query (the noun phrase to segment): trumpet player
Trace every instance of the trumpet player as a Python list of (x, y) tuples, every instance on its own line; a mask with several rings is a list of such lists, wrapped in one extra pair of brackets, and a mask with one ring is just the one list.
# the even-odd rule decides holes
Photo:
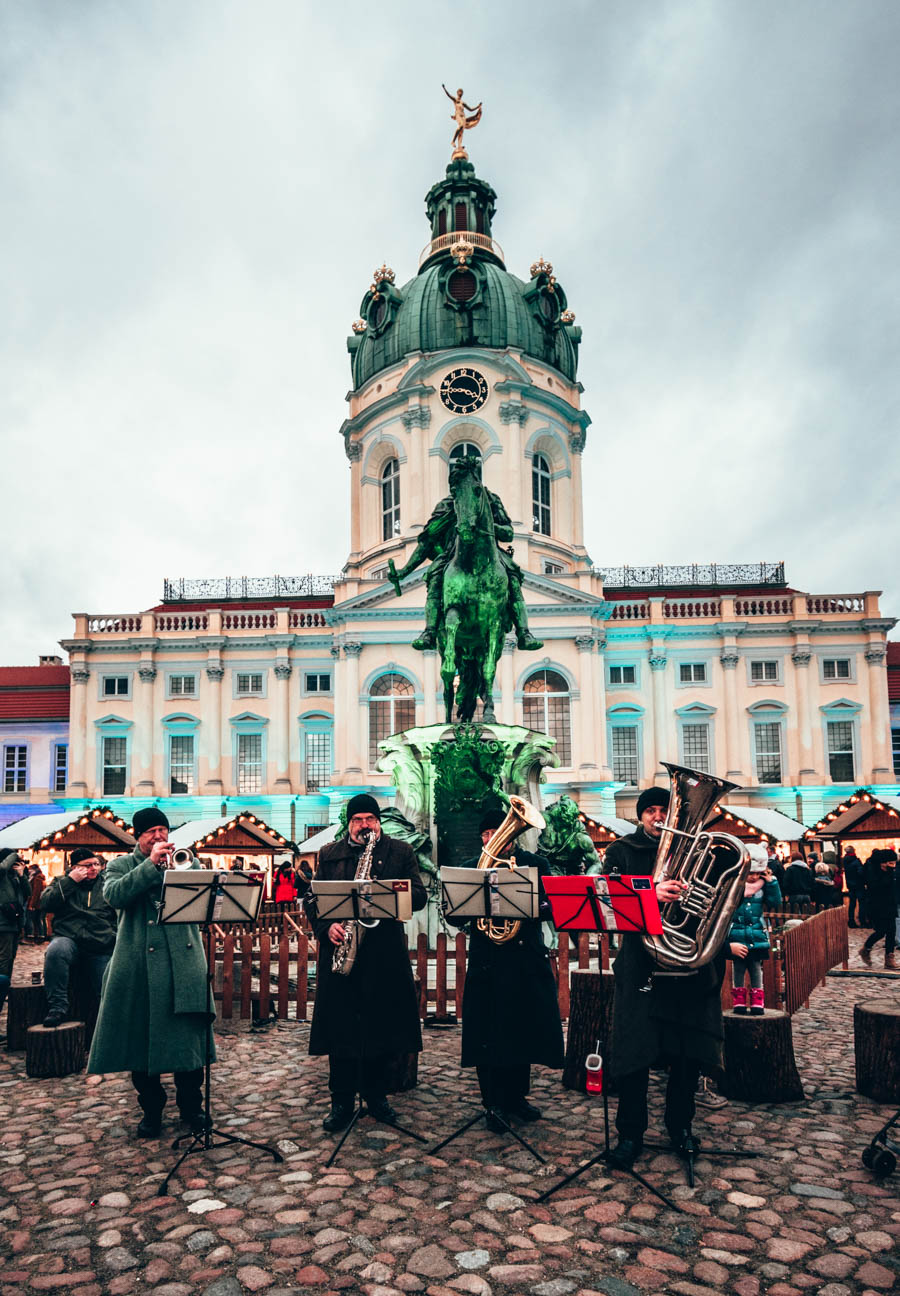
[(138, 844), (131, 853), (113, 860), (106, 870), (103, 897), (119, 915), (115, 945), (104, 981), (102, 999), (88, 1064), (89, 1073), (129, 1072), (143, 1115), (137, 1129), (138, 1137), (158, 1138), (167, 1096), (160, 1079), (161, 1073), (173, 1073), (177, 1103), (182, 1121), (193, 1134), (206, 1129), (208, 1119), (203, 1110), (202, 1087), (207, 1035), (215, 1015), (208, 993), (205, 955), (197, 925), (159, 925), (157, 904), (175, 846), (168, 841), (169, 823), (164, 813), (155, 806), (136, 811), (132, 828)]
[[(664, 1121), (674, 1150), (683, 1157), (692, 1157), (700, 1147), (690, 1128), (695, 1110), (695, 1094), (699, 1075), (712, 1073), (721, 1066), (723, 1030), (720, 994), (724, 967), (724, 955), (689, 975), (667, 975), (656, 970), (638, 934), (625, 934), (614, 967), (614, 1011), (609, 1065), (620, 1092), (615, 1123), (619, 1139), (610, 1156), (614, 1164), (630, 1167), (641, 1152), (648, 1122), (647, 1095), (650, 1068), (668, 1068)], [(606, 850), (602, 872), (651, 876), (670, 798), (669, 791), (655, 787), (644, 790), (637, 801), (638, 829), (632, 834), (616, 841)], [(656, 884), (656, 897), (662, 904), (677, 899), (685, 885), (681, 881), (666, 878)]]
[[(380, 921), (376, 927), (366, 930), (350, 973), (342, 975), (333, 969), (334, 951), (342, 946), (346, 935), (344, 924), (312, 918), (318, 949), (317, 982), (308, 1053), (328, 1056), (331, 1109), (321, 1124), (329, 1133), (343, 1130), (353, 1118), (356, 1093), (360, 1093), (370, 1115), (380, 1122), (395, 1123), (396, 1114), (386, 1097), (386, 1067), (392, 1056), (422, 1051), (422, 1041), (414, 982), (404, 929), (400, 922)], [(372, 847), (367, 874), (373, 878), (410, 879), (413, 912), (425, 907), (427, 896), (412, 847), (382, 832), (380, 807), (373, 796), (359, 793), (347, 802), (347, 835), (320, 850), (316, 879), (348, 882), (359, 876), (359, 866), (368, 847)]]

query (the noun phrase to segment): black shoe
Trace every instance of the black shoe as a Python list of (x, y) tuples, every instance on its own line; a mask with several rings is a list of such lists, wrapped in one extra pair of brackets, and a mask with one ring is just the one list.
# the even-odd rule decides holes
[(643, 1144), (641, 1139), (620, 1138), (616, 1145), (610, 1151), (607, 1158), (609, 1165), (629, 1170), (643, 1150)]
[(151, 1115), (145, 1114), (137, 1127), (137, 1134), (139, 1138), (159, 1138), (161, 1131), (162, 1119), (161, 1115)]
[(58, 1010), (51, 1010), (45, 1017), (42, 1024), (44, 1028), (56, 1028), (64, 1022), (65, 1018), (65, 1012)]
[(333, 1103), (330, 1114), (322, 1120), (322, 1127), (329, 1132), (337, 1132), (342, 1130), (350, 1124), (354, 1114), (354, 1104)]
[(365, 1103), (367, 1112), (378, 1122), (392, 1125), (397, 1123), (397, 1113), (384, 1096), (376, 1098), (366, 1098)]
[(542, 1115), (541, 1109), (531, 1104), (524, 1096), (508, 1108), (508, 1113), (522, 1121), (528, 1122), (540, 1120)]
[(690, 1128), (679, 1130), (668, 1130), (672, 1146), (676, 1154), (686, 1159), (697, 1156), (700, 1150), (700, 1140), (692, 1134)]
[(490, 1110), (486, 1113), (486, 1122), (487, 1128), (493, 1132), (500, 1134), (508, 1133), (508, 1113)]
[(203, 1133), (212, 1128), (212, 1121), (210, 1117), (201, 1111), (197, 1113), (189, 1115), (181, 1114), (180, 1119), (182, 1125), (193, 1135), (198, 1135)]

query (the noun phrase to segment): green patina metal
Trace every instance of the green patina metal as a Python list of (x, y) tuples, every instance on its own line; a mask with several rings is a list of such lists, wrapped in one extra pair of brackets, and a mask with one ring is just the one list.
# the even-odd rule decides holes
[[(439, 351), (462, 346), (518, 350), (549, 365), (570, 381), (575, 381), (581, 330), (571, 322), (565, 293), (552, 274), (552, 268), (539, 261), (527, 283), (506, 270), (499, 247), (492, 242), (491, 224), (497, 196), (491, 186), (477, 177), (470, 161), (458, 159), (448, 165), (445, 178), (433, 186), (426, 197), (426, 208), (431, 224), (432, 251), (424, 258), (416, 277), (398, 289), (384, 266), (363, 299), (359, 310), (366, 329), (348, 338), (354, 387), (358, 389), (375, 375), (413, 353)], [(456, 234), (459, 241), (469, 239), (470, 249), (463, 260), (451, 250)]]
[(543, 810), (546, 826), (538, 840), (538, 851), (547, 858), (554, 873), (571, 875), (588, 873), (598, 862), (597, 852), (581, 821), (579, 807), (571, 798), (564, 796)]
[(407, 563), (398, 572), (390, 559), (388, 573), (399, 597), (402, 579), (428, 557), (432, 560), (425, 577), (428, 589), (425, 632), (412, 643), (419, 651), (439, 647), (447, 722), (451, 723), (456, 699), (458, 720), (471, 720), (481, 699), (485, 722), (494, 721), (493, 685), (506, 634), (514, 626), (520, 649), (531, 651), (544, 646), (528, 630), (527, 613), (521, 591), (522, 573), (509, 552), (500, 550), (499, 540), (512, 540), (513, 528), (500, 499), (482, 485), (480, 457), (466, 456), (450, 463), (450, 496), (438, 503)]

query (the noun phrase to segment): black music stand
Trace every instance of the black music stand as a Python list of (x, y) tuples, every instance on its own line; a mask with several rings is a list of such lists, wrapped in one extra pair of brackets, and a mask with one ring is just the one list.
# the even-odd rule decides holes
[[(342, 922), (349, 920), (368, 922), (379, 921), (407, 921), (411, 916), (411, 890), (409, 879), (366, 879), (311, 881), (311, 889), (316, 902), (318, 921)], [(362, 1116), (368, 1115), (377, 1120), (364, 1101), (362, 1093), (364, 1082), (364, 1051), (360, 1029), (357, 1047), (357, 1086), (356, 1103), (353, 1116), (325, 1165), (327, 1169), (333, 1164), (347, 1139)], [(428, 1139), (405, 1127), (390, 1121), (389, 1127), (419, 1142), (426, 1143)]]
[[(175, 925), (195, 923), (202, 927), (206, 951), (208, 1000), (214, 1004), (214, 970), (211, 925), (219, 921), (249, 925), (256, 921), (262, 898), (262, 880), (238, 873), (201, 869), (165, 870), (158, 920), (160, 925)], [(170, 1179), (190, 1154), (212, 1148), (238, 1144), (262, 1151), (272, 1156), (275, 1162), (283, 1162), (283, 1156), (274, 1147), (235, 1136), (213, 1125), (210, 1116), (211, 1092), (211, 1046), (212, 1024), (210, 1020), (206, 1033), (204, 1093), (205, 1128), (195, 1134), (184, 1134), (175, 1139), (172, 1146), (176, 1150), (187, 1138), (192, 1141), (168, 1173), (157, 1191), (157, 1196), (166, 1196)]]
[[(445, 868), (441, 870), (442, 906), (446, 917), (458, 920), (484, 918), (530, 920), (538, 917), (538, 871), (535, 867), (474, 870), (470, 868)], [(430, 1155), (434, 1155), (481, 1120), (493, 1119), (527, 1151), (543, 1164), (546, 1159), (518, 1133), (494, 1105), (494, 1095), (490, 1092), (478, 1112), (430, 1150)]]

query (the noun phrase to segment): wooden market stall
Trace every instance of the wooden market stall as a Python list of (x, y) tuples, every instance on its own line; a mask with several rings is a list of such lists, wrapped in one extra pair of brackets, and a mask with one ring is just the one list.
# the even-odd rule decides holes
[(610, 844), (622, 837), (633, 833), (637, 826), (634, 822), (611, 815), (601, 815), (595, 818), (582, 813), (579, 817), (601, 858)]
[(215, 864), (229, 870), (240, 869), (248, 873), (261, 875), (266, 881), (266, 897), (271, 898), (273, 875), (276, 861), (292, 858), (291, 846), (287, 839), (257, 816), (245, 811), (233, 816), (189, 821), (170, 833), (170, 839), (177, 847), (190, 849), (199, 857), (212, 857)]
[(892, 849), (900, 853), (900, 797), (887, 795), (881, 796), (863, 786), (846, 798), (805, 834), (807, 843), (814, 850), (818, 844), (825, 848), (852, 844), (861, 860), (866, 860), (874, 849)]
[(780, 859), (785, 862), (795, 855), (804, 855), (814, 848), (805, 842), (806, 828), (802, 823), (778, 811), (742, 804), (719, 804), (714, 807), (713, 814), (704, 826), (707, 831), (726, 832), (742, 840), (760, 842), (772, 847)]
[(0, 830), (0, 847), (15, 848), (26, 860), (39, 864), (48, 880), (63, 874), (70, 853), (77, 847), (86, 845), (107, 861), (132, 851), (136, 843), (130, 826), (108, 809), (96, 808), (82, 813), (67, 811), (58, 814), (29, 816)]

